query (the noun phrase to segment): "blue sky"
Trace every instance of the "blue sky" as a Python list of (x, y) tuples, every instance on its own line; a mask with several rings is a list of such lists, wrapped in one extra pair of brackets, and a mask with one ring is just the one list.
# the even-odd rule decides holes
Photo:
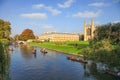
[(24, 29), (28, 28), (33, 30), (34, 34), (38, 36), (44, 32), (48, 32), (52, 31), (63, 32), (74, 33), (72, 32), (79, 33), (83, 33), (84, 28), (83, 27), (83, 23), (86, 18), (87, 23), (90, 23), (92, 17), (93, 18), (94, 18), (96, 26), (97, 25), (106, 24), (112, 22), (120, 22), (120, 0), (0, 0), (0, 19), (6, 20), (11, 22), (12, 34), (13, 37), (16, 34), (20, 34)]

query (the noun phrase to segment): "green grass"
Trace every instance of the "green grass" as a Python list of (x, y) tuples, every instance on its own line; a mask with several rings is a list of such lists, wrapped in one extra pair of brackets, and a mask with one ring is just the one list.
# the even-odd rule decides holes
[(2, 46), (7, 47), (9, 43), (10, 42), (6, 39), (0, 39), (0, 42)]
[[(80, 55), (77, 53), (80, 53), (82, 48), (87, 47), (89, 44), (89, 42), (85, 41), (81, 41), (77, 42), (50, 42), (38, 43), (34, 42), (28, 43), (32, 46), (36, 46), (43, 47), (45, 48), (54, 50), (66, 53), (77, 55)], [(77, 44), (77, 45), (76, 46), (76, 44)]]
[(76, 42), (65, 42), (63, 43), (69, 46), (80, 47), (83, 47), (81, 48), (85, 47), (89, 45), (89, 42), (87, 41), (80, 41)]

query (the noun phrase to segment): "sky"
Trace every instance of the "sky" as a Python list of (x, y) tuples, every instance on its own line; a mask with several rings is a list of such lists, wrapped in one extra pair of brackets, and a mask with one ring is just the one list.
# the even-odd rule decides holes
[(95, 24), (98, 25), (106, 24), (112, 22), (120, 22), (120, 0), (0, 0), (0, 19), (2, 19), (11, 23), (12, 32), (11, 36), (13, 36), (17, 34), (21, 34), (23, 31), (24, 30), (28, 28), (32, 30), (36, 36), (38, 36), (45, 32), (50, 32), (54, 31), (64, 33), (64, 32), (73, 33), (82, 33), (84, 32), (84, 28), (83, 23), (85, 19), (89, 25), (91, 23), (91, 19), (94, 18)]

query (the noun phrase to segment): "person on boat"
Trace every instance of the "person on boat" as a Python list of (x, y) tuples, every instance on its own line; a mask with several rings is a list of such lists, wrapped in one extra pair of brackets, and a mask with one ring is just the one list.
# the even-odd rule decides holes
[(13, 51), (13, 48), (8, 48), (9, 51)]
[(45, 48), (43, 48), (43, 51), (45, 51)]
[(46, 50), (47, 49), (43, 48), (43, 52), (46, 52)]
[(36, 49), (32, 49), (34, 50), (31, 52), (36, 53)]

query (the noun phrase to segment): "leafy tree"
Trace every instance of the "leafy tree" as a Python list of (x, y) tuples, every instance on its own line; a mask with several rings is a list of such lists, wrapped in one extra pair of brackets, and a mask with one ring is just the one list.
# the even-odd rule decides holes
[(19, 38), (19, 35), (17, 33), (14, 37), (14, 39), (16, 42)]
[(21, 35), (20, 33), (19, 39), (22, 40), (27, 41), (25, 40), (31, 39), (35, 39), (35, 37), (32, 30), (30, 29), (25, 29), (22, 33)]
[(97, 27), (96, 32), (95, 30), (95, 35), (94, 39), (90, 41), (90, 43), (89, 47), (83, 49), (82, 51), (85, 58), (94, 60), (95, 61), (102, 62), (108, 65), (110, 66), (108, 67), (115, 67), (120, 70), (120, 23), (113, 23), (115, 24), (110, 24), (104, 25)]
[(116, 45), (114, 44), (120, 44), (120, 23), (113, 23), (115, 24), (110, 24), (98, 26), (95, 32), (95, 36), (94, 41), (99, 41), (105, 39), (109, 39), (111, 43), (112, 44)]
[(10, 24), (11, 26), (10, 22), (2, 20), (1, 18), (0, 20), (0, 39), (5, 38), (7, 38), (8, 39), (11, 33), (11, 29)]

